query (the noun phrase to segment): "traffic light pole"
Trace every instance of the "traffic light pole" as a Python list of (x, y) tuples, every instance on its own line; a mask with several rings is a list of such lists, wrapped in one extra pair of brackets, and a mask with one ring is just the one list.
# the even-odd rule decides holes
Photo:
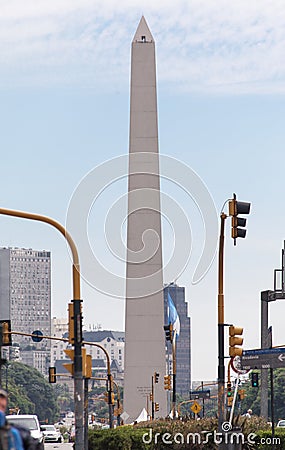
[(221, 223), (219, 243), (219, 250), (218, 273), (218, 432), (221, 433), (222, 431), (222, 425), (225, 419), (225, 397), (224, 393), (225, 379), (224, 350), (224, 296), (223, 289), (224, 281), (223, 283), (224, 271), (224, 237), (225, 221), (227, 217), (226, 213), (221, 213)]
[(151, 393), (152, 391), (152, 420), (154, 420), (155, 411), (154, 392), (154, 376), (152, 376)]
[(62, 225), (53, 219), (46, 216), (25, 212), (0, 208), (0, 214), (10, 216), (44, 222), (56, 228), (65, 238), (69, 245), (72, 255), (73, 297), (74, 307), (77, 312), (74, 328), (75, 334), (77, 337), (74, 347), (75, 358), (74, 365), (74, 391), (75, 425), (75, 449), (80, 450), (84, 449), (84, 430), (83, 413), (84, 407), (83, 403), (84, 399), (82, 366), (82, 357), (81, 353), (82, 343), (82, 321), (80, 291), (80, 269), (78, 252), (72, 237)]

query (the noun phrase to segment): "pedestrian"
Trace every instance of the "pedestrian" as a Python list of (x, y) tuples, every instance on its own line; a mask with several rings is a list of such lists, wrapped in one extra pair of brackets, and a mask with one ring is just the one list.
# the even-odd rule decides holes
[(24, 450), (23, 443), (22, 439), (18, 430), (14, 427), (8, 424), (6, 420), (5, 412), (7, 408), (8, 400), (8, 396), (7, 392), (0, 388), (0, 450)]
[(246, 412), (245, 417), (250, 418), (251, 418), (252, 414), (252, 410), (250, 409), (248, 409), (247, 414)]

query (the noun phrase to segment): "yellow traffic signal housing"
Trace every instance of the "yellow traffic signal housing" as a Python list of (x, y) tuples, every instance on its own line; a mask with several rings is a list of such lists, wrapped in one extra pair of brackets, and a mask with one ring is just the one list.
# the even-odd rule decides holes
[[(64, 363), (63, 366), (68, 371), (73, 375), (74, 375), (74, 366), (73, 362), (71, 363)], [(65, 349), (64, 351), (67, 356), (73, 361), (74, 361), (74, 349)]]
[(246, 228), (245, 230), (246, 223), (246, 219), (244, 218), (238, 217), (239, 214), (249, 214), (250, 212), (250, 208), (251, 204), (247, 202), (241, 202), (236, 200), (236, 194), (233, 194), (233, 198), (229, 202), (229, 215), (232, 216), (232, 231), (231, 235), (234, 240), (234, 244), (236, 245), (236, 238), (245, 238), (246, 236)]
[(171, 376), (169, 375), (165, 375), (164, 378), (164, 389), (167, 390), (171, 390)]
[(84, 377), (89, 379), (90, 378), (92, 377), (92, 356), (90, 355), (86, 355), (84, 367), (83, 374)]
[(4, 346), (10, 346), (12, 345), (11, 326), (11, 321), (9, 320), (2, 320), (1, 322), (0, 320), (1, 334), (1, 345)]
[(246, 396), (245, 391), (244, 389), (240, 389), (238, 392), (238, 393), (240, 400), (243, 400), (245, 397)]
[(229, 353), (230, 357), (241, 356), (242, 356), (243, 350), (241, 347), (235, 347), (237, 346), (241, 346), (243, 343), (243, 338), (237, 336), (241, 336), (243, 333), (243, 328), (233, 326), (229, 326)]
[(68, 336), (69, 342), (70, 344), (74, 344), (74, 303), (69, 303), (68, 306)]
[(151, 392), (149, 395), (150, 401), (153, 401), (153, 395)]
[(104, 401), (107, 403), (109, 403), (109, 395), (107, 391), (105, 391), (104, 394)]
[(111, 396), (111, 404), (114, 405), (115, 403), (115, 395), (112, 391)]
[(154, 407), (155, 405), (155, 411), (158, 412), (160, 408), (159, 407), (159, 403), (155, 403)]
[(232, 406), (233, 402), (233, 397), (227, 397), (227, 404), (228, 406)]
[(54, 367), (49, 367), (49, 383), (56, 383), (56, 368)]

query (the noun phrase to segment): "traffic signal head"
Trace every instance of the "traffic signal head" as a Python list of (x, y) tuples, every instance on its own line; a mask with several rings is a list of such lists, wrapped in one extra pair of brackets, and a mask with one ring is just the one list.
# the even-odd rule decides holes
[(154, 382), (157, 384), (159, 381), (159, 373), (155, 372), (154, 375)]
[(243, 328), (236, 327), (234, 326), (230, 326), (229, 329), (229, 353), (230, 357), (241, 356), (242, 356), (243, 350), (241, 347), (235, 347), (237, 346), (241, 346), (243, 343), (243, 338), (237, 336), (241, 336), (243, 333)]
[(236, 246), (236, 238), (245, 238), (246, 236), (246, 228), (245, 230), (246, 223), (246, 219), (244, 218), (238, 217), (239, 214), (249, 214), (250, 212), (250, 208), (251, 204), (246, 202), (241, 202), (236, 200), (236, 196), (234, 193), (234, 198), (229, 201), (229, 215), (232, 216), (232, 238), (234, 239), (234, 243)]
[(164, 328), (165, 332), (166, 340), (171, 342), (172, 344), (173, 340), (173, 324), (168, 324), (170, 325), (165, 325)]
[(251, 379), (252, 387), (258, 387), (259, 385), (258, 373), (256, 372), (252, 372), (251, 375)]
[[(74, 373), (74, 366), (73, 362), (71, 362), (73, 363), (64, 363), (63, 366), (68, 371), (73, 375)], [(74, 349), (65, 349), (64, 352), (71, 360), (74, 361)]]
[(158, 412), (159, 410), (159, 403), (155, 403), (154, 407), (155, 405), (155, 411)]
[(54, 367), (49, 367), (49, 383), (56, 383), (56, 368)]
[(227, 385), (227, 397), (231, 397), (232, 395), (232, 387), (231, 382), (228, 382)]
[(68, 306), (68, 336), (69, 342), (70, 344), (74, 344), (74, 303), (69, 303)]
[(1, 320), (0, 323), (0, 329), (1, 337), (0, 335), (1, 345), (4, 346), (11, 346), (12, 344), (11, 325), (11, 321), (9, 320)]
[(153, 401), (153, 395), (151, 392), (149, 395), (150, 401)]
[(104, 401), (107, 403), (109, 403), (109, 395), (107, 391), (105, 391), (104, 394)]
[(115, 395), (113, 391), (111, 394), (111, 404), (114, 405), (115, 403)]
[(164, 378), (164, 389), (167, 390), (171, 390), (171, 376), (169, 375), (165, 375)]

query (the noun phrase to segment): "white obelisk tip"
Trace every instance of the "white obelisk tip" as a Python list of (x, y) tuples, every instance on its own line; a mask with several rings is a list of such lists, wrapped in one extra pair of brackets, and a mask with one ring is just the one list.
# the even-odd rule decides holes
[(144, 16), (142, 16), (137, 29), (134, 37), (133, 42), (154, 42), (154, 40), (152, 35), (150, 31)]

